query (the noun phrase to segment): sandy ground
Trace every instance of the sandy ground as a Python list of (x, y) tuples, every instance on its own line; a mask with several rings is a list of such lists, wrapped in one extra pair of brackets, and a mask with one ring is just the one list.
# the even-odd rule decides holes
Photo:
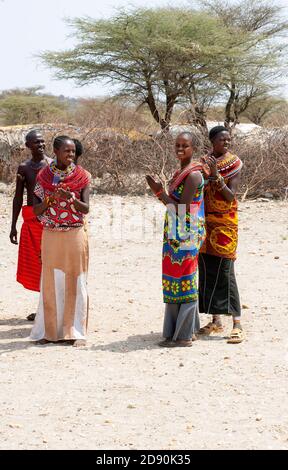
[[(1, 275), (0, 298), (0, 449), (288, 449), (287, 367), (288, 363), (287, 317), (288, 313), (287, 285), (288, 249), (287, 213), (288, 203), (258, 201), (240, 204), (240, 239), (237, 272), (243, 310), (243, 325), (248, 339), (240, 345), (227, 345), (225, 338), (231, 327), (230, 318), (225, 318), (225, 334), (198, 341), (189, 349), (162, 349), (157, 346), (161, 334), (163, 315), (161, 291), (161, 248), (162, 206), (151, 198), (117, 198), (93, 196), (90, 220), (90, 262), (89, 287), (91, 304), (88, 347), (82, 350), (62, 345), (35, 346), (27, 340), (31, 326), (25, 319), (27, 314), (36, 310), (38, 294), (27, 291), (15, 282), (17, 247), (11, 245), (8, 238), (10, 220), (11, 200), (6, 194), (0, 194), (0, 269)], [(122, 211), (122, 238), (116, 221)], [(145, 226), (141, 228), (142, 215), (145, 219)], [(105, 219), (109, 229), (105, 230)]]

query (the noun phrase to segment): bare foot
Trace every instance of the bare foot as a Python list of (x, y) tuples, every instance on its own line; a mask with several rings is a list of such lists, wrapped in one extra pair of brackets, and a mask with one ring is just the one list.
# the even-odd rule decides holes
[(36, 317), (36, 313), (32, 313), (30, 314), (25, 318), (29, 321), (34, 321), (35, 317)]
[(85, 347), (86, 345), (86, 340), (81, 339), (77, 339), (76, 341), (75, 339), (72, 345), (73, 347), (82, 348), (80, 347)]

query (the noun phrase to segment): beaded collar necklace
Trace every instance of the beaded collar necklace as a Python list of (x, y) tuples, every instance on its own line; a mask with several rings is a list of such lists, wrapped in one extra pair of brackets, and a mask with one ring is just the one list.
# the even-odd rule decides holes
[(50, 165), (50, 169), (53, 175), (53, 183), (51, 184), (55, 185), (59, 184), (60, 181), (64, 180), (65, 177), (71, 174), (74, 170), (76, 166), (74, 163), (72, 163), (64, 170), (60, 170), (56, 165), (56, 161), (54, 160)]

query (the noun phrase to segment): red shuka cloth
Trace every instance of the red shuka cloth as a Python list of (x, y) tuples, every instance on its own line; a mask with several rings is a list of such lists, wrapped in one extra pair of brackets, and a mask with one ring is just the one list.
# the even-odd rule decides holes
[[(69, 187), (69, 190), (75, 192), (79, 192), (89, 184), (90, 180), (90, 174), (79, 165), (77, 165), (71, 173), (66, 176), (61, 182), (61, 184), (65, 183), (66, 186)], [(53, 183), (53, 178), (54, 176), (51, 170), (51, 165), (45, 167), (38, 173), (36, 181), (41, 185), (43, 189), (47, 191), (53, 193), (57, 187)]]
[(22, 214), (24, 221), (21, 230), (18, 257), (17, 280), (20, 283), (27, 289), (39, 292), (40, 290), (41, 264), (41, 241), (43, 228), (41, 223), (37, 219), (33, 211), (33, 206), (22, 206)]

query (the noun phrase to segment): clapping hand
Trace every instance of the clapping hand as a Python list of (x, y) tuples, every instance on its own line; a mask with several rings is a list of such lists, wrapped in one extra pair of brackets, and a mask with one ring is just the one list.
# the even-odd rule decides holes
[(218, 173), (217, 166), (217, 161), (215, 157), (211, 154), (209, 156), (209, 153), (205, 160), (209, 167), (211, 171), (211, 175), (212, 177), (216, 177)]
[(156, 195), (160, 192), (165, 190), (164, 189), (162, 183), (156, 181), (152, 176), (148, 175), (146, 175), (146, 180), (153, 193)]
[(57, 188), (53, 195), (56, 198), (70, 199), (72, 196), (71, 190), (70, 192), (68, 185), (67, 187), (64, 183), (60, 183)]

